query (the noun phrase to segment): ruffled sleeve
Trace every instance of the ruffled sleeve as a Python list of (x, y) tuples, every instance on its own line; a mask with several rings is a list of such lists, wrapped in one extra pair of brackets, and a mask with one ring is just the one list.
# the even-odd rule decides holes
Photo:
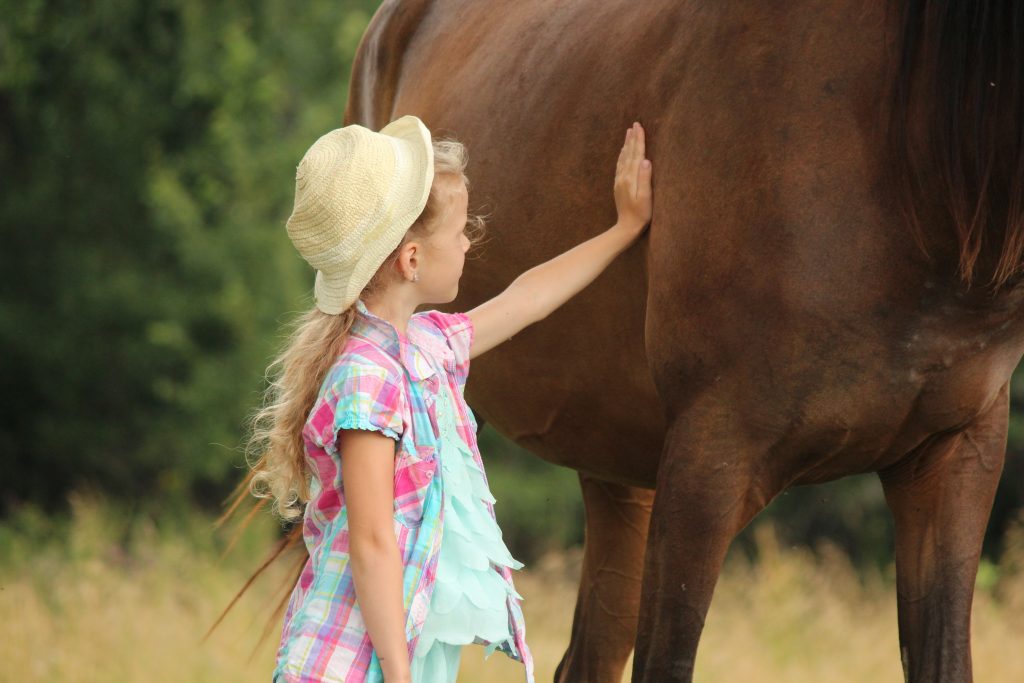
[(405, 399), (402, 378), (397, 372), (386, 367), (357, 359), (343, 362), (333, 368), (327, 379), (322, 398), (310, 419), (310, 427), (317, 436), (318, 443), (329, 453), (335, 454), (338, 431), (342, 429), (356, 429), (377, 431), (398, 442), (404, 430), (403, 419)]
[(460, 386), (465, 384), (468, 377), (470, 361), (470, 351), (474, 334), (474, 327), (471, 319), (466, 313), (447, 313), (432, 310), (422, 313), (424, 319), (441, 331), (454, 354), (455, 364), (455, 376)]

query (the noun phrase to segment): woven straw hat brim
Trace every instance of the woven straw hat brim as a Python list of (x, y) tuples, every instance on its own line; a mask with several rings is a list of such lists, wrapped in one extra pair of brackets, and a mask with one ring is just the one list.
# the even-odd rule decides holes
[(314, 289), (317, 308), (328, 314), (338, 314), (353, 304), (385, 259), (396, 247), (425, 206), (433, 179), (433, 153), (430, 132), (416, 116), (402, 116), (375, 133), (355, 124), (330, 132), (312, 146), (300, 164), (296, 188), (296, 207), (288, 222), (289, 235), (299, 252), (317, 271)]

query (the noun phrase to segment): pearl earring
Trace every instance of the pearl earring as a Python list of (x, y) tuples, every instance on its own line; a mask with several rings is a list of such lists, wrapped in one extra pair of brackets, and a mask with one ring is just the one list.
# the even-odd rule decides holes
[(419, 280), (419, 274), (415, 272), (414, 273), (412, 278), (412, 282), (418, 282)]

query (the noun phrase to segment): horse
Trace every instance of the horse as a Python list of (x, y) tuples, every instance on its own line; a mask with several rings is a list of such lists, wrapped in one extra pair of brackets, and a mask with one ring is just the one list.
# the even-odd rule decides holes
[(570, 642), (555, 674), (556, 681), (618, 681), (634, 648), (633, 681), (689, 681), (714, 587), (731, 541), (773, 498), (788, 488), (875, 471), (894, 519), (900, 655), (907, 681), (971, 681), (970, 613), (981, 544), (1004, 460), (1011, 374), (1024, 352), (1024, 263), (1024, 3), (964, 0), (724, 2), (685, 0), (385, 0), (371, 20), (354, 60), (344, 121), (377, 129), (402, 114), (418, 114), (436, 135), (452, 135), (468, 145), (471, 200), (489, 212), (490, 241), (482, 258), (468, 260), (453, 310), (466, 310), (499, 293), (516, 275), (608, 227), (615, 219), (610, 186), (621, 131), (635, 119), (645, 125), (654, 170), (654, 216), (648, 233), (574, 300), (475, 362), (465, 396), (481, 420), (549, 462), (577, 469), (586, 511), (585, 556)]

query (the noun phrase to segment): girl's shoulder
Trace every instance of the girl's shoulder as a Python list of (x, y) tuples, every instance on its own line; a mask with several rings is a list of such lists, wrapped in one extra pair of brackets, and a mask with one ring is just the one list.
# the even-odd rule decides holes
[(403, 431), (404, 416), (407, 411), (407, 400), (405, 393), (404, 373), (400, 364), (382, 349), (368, 342), (350, 339), (327, 373), (307, 422), (308, 435), (315, 444), (332, 452), (339, 429), (358, 429), (379, 431), (398, 441)]
[(443, 355), (451, 355), (453, 368), (460, 383), (464, 383), (468, 373), (470, 354), (474, 332), (472, 319), (466, 313), (447, 313), (435, 310), (428, 310), (413, 315), (410, 323), (416, 325), (418, 332), (431, 338), (435, 346), (443, 349)]
[(413, 315), (413, 321), (422, 333), (430, 336), (454, 355), (456, 366), (469, 366), (469, 350), (473, 343), (473, 320), (465, 313), (448, 313), (438, 310), (425, 310)]
[(350, 335), (335, 362), (332, 369), (349, 369), (360, 370), (370, 368), (377, 368), (392, 376), (401, 377), (402, 371), (400, 359), (382, 347), (365, 338)]
[(355, 337), (350, 337), (333, 364), (328, 370), (321, 388), (321, 397), (343, 395), (351, 388), (372, 386), (379, 387), (378, 391), (387, 393), (397, 401), (403, 397), (404, 372), (400, 361), (385, 350), (369, 341)]
[(472, 338), (473, 326), (471, 318), (464, 312), (448, 313), (435, 310), (428, 310), (413, 314), (412, 319), (420, 324), (421, 328), (448, 341), (465, 337)]

